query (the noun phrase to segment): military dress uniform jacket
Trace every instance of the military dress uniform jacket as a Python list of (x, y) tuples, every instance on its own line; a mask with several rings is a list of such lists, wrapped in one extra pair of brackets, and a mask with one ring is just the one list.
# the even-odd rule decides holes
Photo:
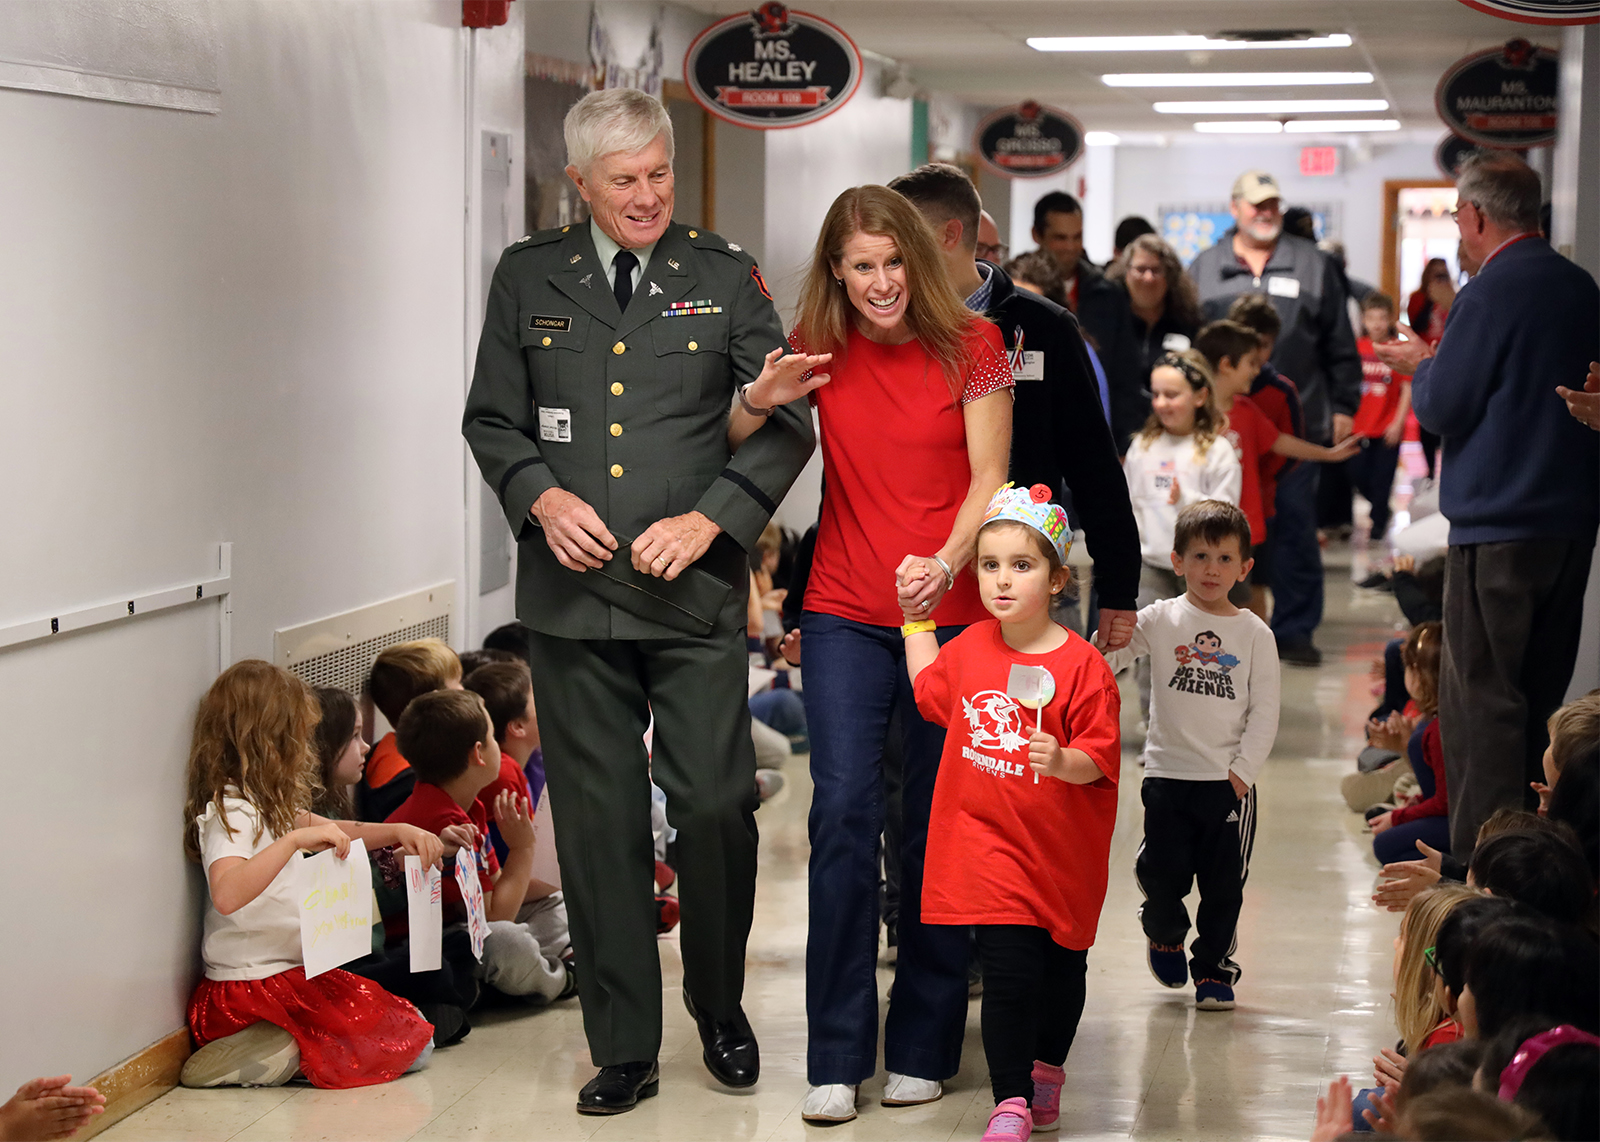
[(699, 510), (723, 530), (695, 566), (732, 585), (716, 626), (743, 625), (748, 578), (746, 555), (815, 448), (811, 414), (804, 400), (781, 408), (731, 456), (725, 437), (734, 390), (758, 377), (768, 351), (787, 345), (774, 306), (751, 256), (713, 233), (673, 223), (658, 242), (624, 313), (620, 313), (586, 223), (540, 232), (509, 247), (495, 271), (462, 430), (518, 541), (517, 615), (524, 624), (546, 635), (574, 639), (670, 639), (685, 633), (607, 601), (592, 590), (594, 572), (571, 572), (560, 565), (529, 510), (541, 494), (557, 485), (586, 501), (620, 540), (613, 561), (629, 559), (626, 542), (664, 518)]

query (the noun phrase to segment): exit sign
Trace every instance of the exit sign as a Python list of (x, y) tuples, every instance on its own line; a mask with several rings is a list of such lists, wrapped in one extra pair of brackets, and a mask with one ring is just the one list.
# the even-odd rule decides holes
[(1299, 171), (1302, 176), (1319, 176), (1336, 175), (1339, 171), (1339, 148), (1335, 146), (1318, 146), (1314, 147), (1302, 147), (1300, 151)]

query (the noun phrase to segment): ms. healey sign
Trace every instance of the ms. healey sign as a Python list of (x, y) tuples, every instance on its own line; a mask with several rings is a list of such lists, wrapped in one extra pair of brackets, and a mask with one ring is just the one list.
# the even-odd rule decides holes
[(684, 64), (685, 81), (695, 99), (710, 112), (730, 122), (759, 129), (790, 127), (815, 121), (837, 110), (853, 95), (861, 80), (862, 66), (858, 49), (845, 33), (825, 19), (790, 9), (774, 0), (751, 11), (726, 18), (703, 31), (690, 45)]

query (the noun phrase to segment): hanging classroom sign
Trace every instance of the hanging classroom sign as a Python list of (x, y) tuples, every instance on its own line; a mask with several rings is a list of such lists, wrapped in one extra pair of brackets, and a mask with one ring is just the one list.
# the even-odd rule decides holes
[(974, 148), (985, 165), (996, 174), (1008, 178), (1032, 178), (1049, 176), (1065, 169), (1083, 153), (1083, 127), (1069, 113), (1029, 100), (1016, 107), (995, 112), (979, 123), (974, 136)]
[(1557, 51), (1514, 38), (1501, 47), (1471, 54), (1456, 63), (1442, 77), (1436, 90), (1436, 109), (1448, 128), (1463, 138), (1486, 148), (1507, 149), (1553, 145), (1556, 136), (1559, 93), (1559, 61)]
[(710, 113), (738, 125), (759, 129), (794, 127), (816, 121), (841, 108), (859, 88), (863, 63), (857, 47), (843, 31), (829, 21), (770, 0), (756, 8), (722, 20), (708, 27), (692, 42), (685, 57), (684, 78), (692, 97)]
[(1469, 155), (1474, 153), (1497, 154), (1511, 154), (1523, 159), (1527, 155), (1525, 150), (1514, 150), (1508, 151), (1482, 147), (1451, 132), (1447, 132), (1436, 146), (1434, 156), (1437, 168), (1444, 177), (1455, 178), (1459, 171), (1460, 163)]
[(1600, 23), (1600, 0), (1460, 0), (1469, 7), (1499, 17), (1523, 23), (1543, 25), (1575, 25)]

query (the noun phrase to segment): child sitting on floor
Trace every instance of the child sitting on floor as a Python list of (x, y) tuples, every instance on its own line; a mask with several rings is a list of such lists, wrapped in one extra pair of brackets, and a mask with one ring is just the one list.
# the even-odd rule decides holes
[[(486, 664), (466, 677), (465, 688), (483, 698), (501, 754), (500, 775), (480, 792), (477, 800), (487, 817), (500, 794), (510, 792), (536, 806), (539, 798), (532, 791), (525, 769), (540, 742), (530, 671), (522, 661)], [(530, 873), (522, 905), (513, 918), (528, 928), (553, 971), (570, 967), (572, 956), (567, 909), (558, 886)], [(490, 834), (497, 858), (503, 862), (510, 853), (496, 823), (490, 820)], [(536, 846), (534, 860), (541, 858)]]
[[(1280, 675), (1276, 643), (1265, 622), (1229, 602), (1230, 589), (1247, 578), (1251, 567), (1249, 522), (1237, 505), (1206, 499), (1182, 510), (1175, 523), (1171, 567), (1186, 583), (1186, 594), (1141, 608), (1130, 645), (1107, 656), (1115, 670), (1139, 655), (1151, 659), (1153, 688), (1148, 736), (1144, 749), (1144, 839), (1136, 859), (1136, 877), (1146, 900), (1138, 912), (1148, 941), (1148, 960), (1153, 976), (1166, 987), (1181, 989), (1192, 975), (1199, 1010), (1231, 1010), (1241, 969), (1232, 956), (1256, 826), (1256, 780), (1275, 742), (1279, 711)], [(1191, 922), (1183, 901), (1197, 880), (1200, 895), (1192, 957), (1186, 966), (1183, 947)]]
[[(1414, 627), (1402, 648), (1406, 688), (1423, 717), (1411, 727), (1406, 744), (1410, 768), (1418, 783), (1421, 795), (1413, 802), (1375, 814), (1368, 823), (1373, 836), (1373, 852), (1381, 866), (1406, 859), (1418, 852), (1418, 840), (1441, 852), (1449, 852), (1448, 791), (1437, 712), (1439, 670), (1443, 640), (1441, 623), (1429, 622)], [(1376, 745), (1391, 747), (1400, 743), (1396, 726), (1369, 727), (1369, 739)]]
[(376, 658), (367, 681), (366, 692), (392, 729), (374, 745), (368, 757), (361, 782), (356, 791), (357, 809), (362, 820), (385, 821), (410, 794), (416, 778), (398, 747), (394, 731), (407, 704), (420, 694), (447, 688), (461, 689), (462, 666), (454, 651), (440, 639), (424, 639), (387, 647)]
[(312, 742), (320, 710), (309, 686), (289, 672), (261, 660), (244, 660), (220, 674), (199, 705), (188, 768), (184, 851), (204, 868), (209, 891), (202, 948), (205, 973), (188, 1006), (189, 1028), (199, 1048), (182, 1068), (184, 1086), (282, 1085), (299, 1071), (318, 1087), (343, 1088), (386, 1082), (425, 1063), (434, 1031), (411, 1004), (344, 970), (332, 969), (307, 980), (303, 963), (296, 854), (334, 848), (342, 859), (356, 837), (372, 849), (398, 844), (428, 865), (439, 863), (443, 848), (437, 836), (413, 826), (333, 822), (307, 811), (318, 780)]
[[(516, 920), (524, 904), (533, 862), (535, 836), (528, 799), (508, 790), (499, 794), (492, 812), (508, 850), (502, 867), (489, 841), (489, 811), (478, 799), (480, 793), (501, 775), (501, 755), (490, 718), (479, 694), (443, 689), (417, 697), (407, 707), (397, 730), (400, 749), (417, 773), (413, 794), (392, 814), (391, 821), (412, 823), (432, 830), (469, 825), (474, 831), (476, 857), (489, 929), (479, 970), (480, 979), (506, 994), (549, 1001), (575, 994), (575, 980), (561, 960), (549, 961), (529, 928)], [(443, 877), (444, 922), (449, 925), (466, 921), (465, 905), (453, 875)]]
[[(904, 648), (918, 708), (927, 719), (948, 729), (928, 827), (941, 843), (928, 846), (921, 917), (928, 924), (973, 925), (983, 974), (982, 1035), (996, 1104), (983, 1139), (1027, 1139), (1032, 1129), (1056, 1129), (1065, 1063), (1085, 1001), (1087, 949), (1093, 944), (1106, 888), (1109, 847), (1116, 814), (1120, 754), (1118, 690), (1112, 673), (1088, 643), (1050, 619), (1049, 601), (1067, 585), (1066, 556), (1071, 534), (1065, 514), (1041, 484), (1026, 492), (1006, 486), (993, 497), (978, 535), (974, 566), (983, 603), (996, 620), (975, 624), (940, 648), (933, 621), (907, 609)], [(1019, 674), (1034, 678), (1033, 704), (1014, 698)]]

